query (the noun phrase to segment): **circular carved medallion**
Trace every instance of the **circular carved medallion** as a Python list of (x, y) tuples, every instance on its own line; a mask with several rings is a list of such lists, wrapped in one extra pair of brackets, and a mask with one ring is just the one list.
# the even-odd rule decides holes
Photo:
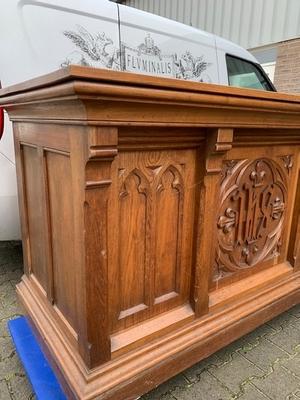
[(224, 272), (231, 272), (252, 266), (275, 255), (280, 243), (286, 203), (287, 187), (285, 175), (279, 164), (267, 158), (251, 161), (245, 160), (234, 163), (231, 172), (225, 175), (221, 188), (221, 199), (217, 222), (218, 241), (217, 258)]

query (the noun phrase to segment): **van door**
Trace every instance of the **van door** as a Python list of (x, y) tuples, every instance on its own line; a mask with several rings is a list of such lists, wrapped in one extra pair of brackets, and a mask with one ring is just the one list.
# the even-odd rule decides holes
[[(0, 16), (0, 79), (3, 87), (23, 81), (55, 70), (69, 64), (79, 64), (105, 68), (120, 68), (119, 49), (118, 14), (117, 5), (107, 0), (2, 0)], [(0, 240), (15, 240), (20, 238), (18, 203), (13, 142), (12, 125), (5, 112), (4, 134), (0, 142)]]
[(118, 69), (120, 64), (119, 55), (118, 5), (107, 0), (38, 0), (5, 0), (0, 15), (1, 39), (0, 43), (1, 59), (1, 78), (3, 86), (22, 81), (57, 69), (70, 64), (77, 64), (97, 67)]
[(125, 6), (119, 4), (120, 20), (121, 54), (122, 69), (131, 72), (177, 78), (193, 81), (219, 83), (214, 35), (201, 31), (171, 20)]

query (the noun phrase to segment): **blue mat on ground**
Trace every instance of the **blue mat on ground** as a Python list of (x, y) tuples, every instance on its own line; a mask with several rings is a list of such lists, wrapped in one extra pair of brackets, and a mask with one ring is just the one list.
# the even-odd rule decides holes
[(38, 342), (33, 334), (32, 330), (25, 317), (20, 317), (8, 322), (8, 326), (18, 354), (34, 391), (38, 400), (65, 400), (67, 399), (63, 392), (61, 387), (49, 363), (44, 355)]

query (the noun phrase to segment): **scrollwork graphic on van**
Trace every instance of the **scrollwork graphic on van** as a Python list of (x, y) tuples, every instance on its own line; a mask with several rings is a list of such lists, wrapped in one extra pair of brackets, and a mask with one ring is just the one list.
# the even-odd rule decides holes
[(93, 35), (84, 28), (78, 25), (77, 31), (64, 31), (63, 34), (75, 44), (78, 49), (74, 50), (61, 65), (61, 68), (71, 64), (77, 64), (86, 66), (101, 67), (153, 75), (157, 75), (187, 80), (192, 80), (202, 82), (212, 82), (207, 70), (212, 64), (204, 60), (204, 55), (198, 56), (194, 56), (191, 51), (187, 50), (183, 53), (164, 54), (160, 48), (156, 45), (154, 40), (148, 32), (146, 35), (144, 41), (135, 48), (124, 43), (121, 44), (121, 53), (114, 44), (113, 40), (107, 36), (104, 32)]
[(155, 75), (159, 75), (173, 77), (175, 76), (174, 69), (174, 58), (172, 54), (162, 54), (162, 51), (155, 44), (153, 39), (149, 33), (144, 37), (144, 42), (140, 44), (135, 48), (128, 45), (126, 43), (122, 43), (121, 48), (121, 61), (122, 69), (126, 71)]
[(137, 48), (138, 53), (139, 55), (144, 54), (155, 56), (159, 56), (157, 57), (161, 58), (161, 50), (155, 44), (153, 39), (149, 33), (148, 33), (145, 38), (143, 43), (140, 44)]

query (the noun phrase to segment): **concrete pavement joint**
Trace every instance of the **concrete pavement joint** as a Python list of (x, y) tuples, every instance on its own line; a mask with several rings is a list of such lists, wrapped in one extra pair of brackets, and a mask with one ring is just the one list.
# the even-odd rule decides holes
[(251, 385), (255, 387), (255, 389), (259, 391), (261, 395), (265, 397), (265, 399), (269, 400), (273, 400), (272, 398), (267, 395), (267, 394), (263, 392), (258, 388), (252, 384), (251, 379), (244, 381), (240, 386), (240, 392), (231, 399), (229, 400), (237, 400), (242, 397), (242, 396), (246, 394), (246, 389), (245, 389), (247, 385)]

